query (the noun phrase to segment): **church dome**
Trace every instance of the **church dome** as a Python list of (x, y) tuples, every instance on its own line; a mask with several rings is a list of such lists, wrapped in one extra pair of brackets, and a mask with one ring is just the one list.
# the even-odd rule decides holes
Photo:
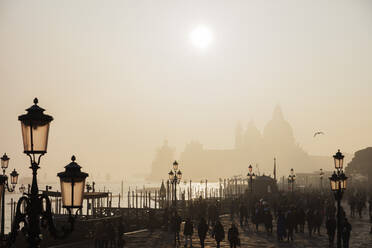
[(267, 124), (264, 129), (263, 135), (266, 142), (267, 143), (274, 145), (289, 145), (293, 146), (295, 145), (295, 141), (292, 128), (289, 123), (285, 120), (281, 109), (279, 105), (274, 109), (274, 110), (272, 118)]

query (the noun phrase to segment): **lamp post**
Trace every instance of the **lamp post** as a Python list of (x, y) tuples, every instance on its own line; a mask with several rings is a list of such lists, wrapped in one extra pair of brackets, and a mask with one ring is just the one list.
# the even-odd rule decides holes
[[(175, 219), (177, 218), (177, 183), (178, 185), (181, 181), (182, 177), (182, 172), (178, 169), (178, 165), (177, 161), (174, 161), (173, 166), (173, 170), (172, 170), (168, 173), (169, 177), (169, 181), (171, 184), (173, 188), (173, 199), (174, 217), (175, 218), (174, 220), (175, 222), (179, 220)], [(174, 240), (176, 246), (177, 240), (177, 234), (175, 229)]]
[(290, 174), (288, 177), (288, 182), (291, 186), (291, 191), (293, 194), (294, 190), (294, 184), (296, 179), (296, 175), (294, 173), (294, 169), (292, 168), (291, 167)]
[(10, 158), (4, 152), (4, 155), (0, 158), (1, 160), (1, 167), (3, 171), (3, 173), (0, 177), (0, 183), (1, 203), (1, 235), (1, 240), (4, 241), (4, 234), (5, 214), (5, 193), (6, 189), (9, 192), (14, 192), (16, 184), (17, 184), (19, 175), (16, 171), (15, 168), (10, 174), (10, 178), (11, 178), (10, 182), (11, 186), (9, 188), (8, 177), (5, 173), (7, 168), (8, 168)]
[[(65, 167), (65, 172), (57, 173), (60, 178), (63, 207), (67, 209), (69, 216), (68, 220), (70, 224), (70, 229), (65, 229), (58, 231), (55, 226), (51, 210), (51, 202), (46, 194), (39, 194), (37, 179), (37, 171), (39, 168), (41, 158), (47, 151), (48, 136), (50, 123), (54, 118), (43, 113), (45, 110), (37, 105), (39, 101), (35, 97), (34, 105), (27, 109), (27, 113), (18, 117), (21, 124), (24, 149), (24, 152), (30, 159), (32, 174), (32, 180), (31, 191), (23, 194), (17, 203), (15, 218), (12, 224), (12, 228), (8, 242), (9, 246), (14, 243), (21, 223), (25, 226), (23, 228), (28, 245), (32, 248), (39, 247), (42, 237), (40, 227), (42, 223), (48, 225), (48, 229), (54, 238), (63, 238), (72, 232), (74, 226), (74, 222), (78, 212), (82, 207), (82, 203), (85, 180), (88, 174), (80, 172), (81, 167), (76, 164), (74, 155), (71, 163)], [(77, 209), (75, 217), (72, 215), (72, 211), (75, 207)], [(25, 207), (24, 211), (20, 211), (23, 204)]]
[(253, 193), (253, 180), (255, 179), (255, 175), (256, 174), (252, 173), (252, 167), (250, 164), (248, 168), (249, 171), (247, 175), (249, 177), (250, 183), (250, 192)]
[(342, 222), (343, 222), (341, 214), (341, 202), (344, 190), (346, 190), (346, 186), (347, 178), (343, 171), (343, 163), (344, 155), (338, 149), (338, 152), (333, 156), (334, 160), (335, 169), (336, 169), (330, 178), (330, 183), (331, 189), (334, 193), (335, 200), (337, 201), (337, 248), (341, 248), (341, 240)]
[(323, 178), (324, 174), (323, 169), (320, 169), (320, 175), (319, 173), (320, 177), (320, 188), (322, 192), (323, 190)]
[(174, 161), (173, 166), (173, 170), (172, 170), (168, 173), (169, 177), (169, 180), (172, 185), (173, 189), (173, 206), (176, 212), (177, 210), (177, 183), (178, 185), (181, 181), (182, 177), (182, 172), (178, 169), (178, 165), (177, 161)]

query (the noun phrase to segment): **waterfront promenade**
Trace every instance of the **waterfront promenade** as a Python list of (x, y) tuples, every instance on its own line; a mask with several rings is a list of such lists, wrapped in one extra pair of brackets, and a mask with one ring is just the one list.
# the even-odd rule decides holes
[[(274, 229), (273, 234), (267, 234), (262, 225), (258, 233), (254, 231), (243, 229), (239, 225), (239, 229), (242, 247), (251, 248), (280, 248), (284, 247), (303, 248), (309, 248), (328, 247), (328, 239), (324, 225), (321, 230), (321, 236), (315, 235), (311, 239), (308, 237), (308, 233), (299, 233), (295, 234), (293, 242), (277, 242), (275, 222), (274, 222)], [(132, 248), (146, 247), (157, 248), (170, 248), (174, 247), (173, 242), (173, 235), (167, 232), (156, 230), (152, 234), (147, 230), (131, 233), (126, 234), (126, 243), (125, 247)], [(356, 218), (350, 219), (353, 229), (351, 235), (350, 248), (359, 248), (372, 247), (372, 234), (369, 234), (369, 221), (366, 214), (362, 219)], [(60, 245), (61, 246), (53, 246), (53, 248), (94, 248), (93, 242), (80, 242), (80, 243)], [(231, 224), (230, 215), (223, 215), (221, 218), (226, 233)], [(214, 239), (208, 234), (204, 247), (209, 248), (216, 247)], [(196, 229), (195, 227), (193, 238), (193, 247), (200, 247)], [(226, 248), (230, 247), (226, 239), (221, 244), (221, 248)], [(181, 232), (181, 247), (183, 247), (183, 240), (182, 229)]]

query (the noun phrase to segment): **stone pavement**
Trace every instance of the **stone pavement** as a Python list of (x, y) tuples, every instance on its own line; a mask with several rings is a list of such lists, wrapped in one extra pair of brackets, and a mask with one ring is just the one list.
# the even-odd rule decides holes
[[(274, 223), (274, 229), (273, 234), (270, 235), (266, 233), (263, 226), (260, 226), (259, 232), (244, 230), (239, 226), (240, 237), (241, 241), (241, 247), (252, 248), (258, 248), (262, 247), (273, 248), (309, 248), (328, 247), (328, 241), (325, 228), (321, 228), (321, 236), (315, 235), (310, 239), (307, 233), (303, 234), (294, 234), (294, 242), (278, 242), (276, 235), (276, 228)], [(138, 248), (142, 247), (149, 248), (174, 248), (173, 241), (173, 235), (162, 231), (158, 230), (151, 234), (148, 230), (126, 235), (126, 248)], [(356, 218), (354, 219), (349, 219), (353, 228), (351, 235), (350, 248), (363, 248), (372, 247), (372, 234), (368, 234), (370, 225), (366, 215), (363, 219)], [(93, 243), (89, 242), (87, 243), (67, 244), (63, 246), (57, 246), (63, 248), (92, 248), (94, 247)], [(230, 216), (222, 216), (221, 220), (225, 228), (226, 238), (227, 240), (227, 231), (231, 224)], [(208, 234), (205, 244), (205, 248), (217, 247), (213, 238)], [(197, 232), (195, 229), (193, 237), (193, 247), (200, 247), (199, 241), (197, 236)], [(221, 243), (221, 248), (225, 248), (230, 247), (226, 240)], [(183, 236), (181, 231), (181, 247), (183, 247)], [(251, 230), (254, 228), (251, 224)]]

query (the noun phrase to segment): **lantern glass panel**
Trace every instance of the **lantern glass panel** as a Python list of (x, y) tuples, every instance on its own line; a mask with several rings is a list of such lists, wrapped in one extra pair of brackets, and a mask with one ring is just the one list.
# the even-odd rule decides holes
[(16, 185), (18, 181), (18, 175), (14, 175), (16, 176), (11, 176), (11, 183), (12, 185)]
[(178, 163), (176, 161), (173, 163), (173, 167), (174, 171), (177, 171), (178, 169)]
[(341, 182), (341, 189), (345, 190), (347, 186), (347, 179), (342, 179)]
[(331, 190), (334, 191), (336, 190), (335, 181), (331, 180), (330, 181)]
[(173, 171), (171, 171), (167, 174), (169, 174), (169, 180), (173, 180), (174, 179), (174, 175)]
[(24, 148), (24, 152), (27, 153), (33, 154), (34, 153), (46, 153), (47, 149), (48, 139), (49, 127), (50, 123), (41, 123), (30, 125), (30, 123), (26, 123), (22, 122), (21, 126), (22, 128), (22, 132)]
[(1, 159), (1, 168), (3, 169), (7, 169), (8, 168), (9, 160), (10, 159), (4, 159), (6, 160)]
[(182, 175), (181, 171), (178, 171), (177, 176), (178, 180), (181, 180), (182, 179)]
[(80, 181), (73, 184), (70, 182), (62, 181), (61, 179), (61, 187), (62, 199), (63, 207), (66, 208), (78, 208), (82, 207), (83, 201), (85, 182), (85, 180)]
[(340, 169), (341, 168), (340, 165), (340, 159), (336, 158), (334, 158), (335, 167), (336, 169)]

